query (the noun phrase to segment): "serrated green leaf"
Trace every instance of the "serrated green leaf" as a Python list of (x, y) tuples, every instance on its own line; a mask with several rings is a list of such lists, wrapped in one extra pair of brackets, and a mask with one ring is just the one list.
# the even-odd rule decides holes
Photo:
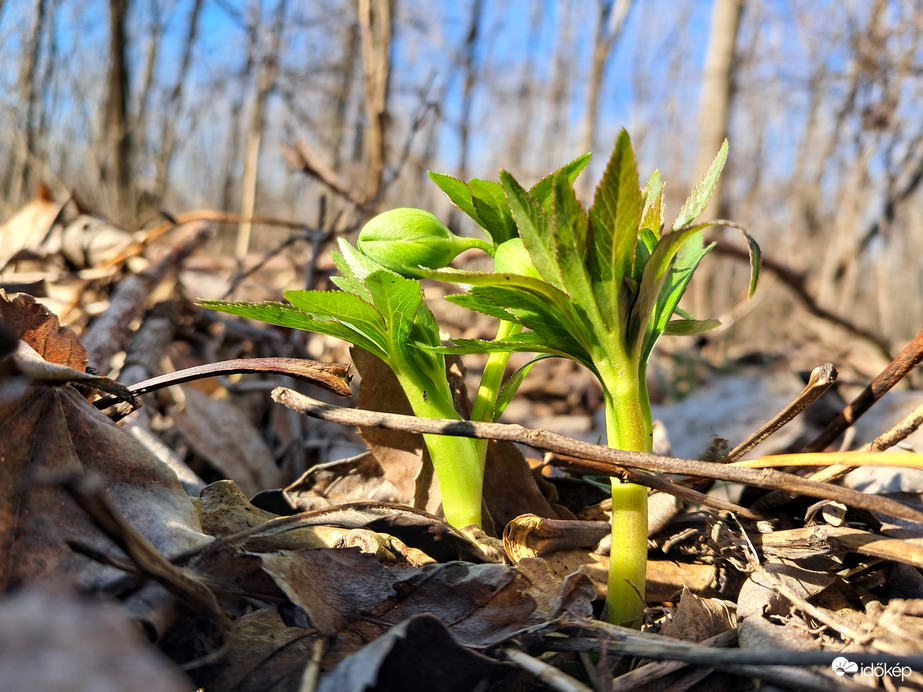
[(500, 177), (504, 192), (520, 235), (536, 269), (546, 282), (557, 288), (562, 288), (562, 281), (555, 257), (554, 240), (551, 231), (551, 222), (536, 200), (506, 171), (500, 170)]
[(365, 279), (365, 283), (372, 297), (376, 309), (380, 313), (387, 328), (391, 349), (398, 354), (406, 348), (411, 327), (416, 317), (417, 310), (423, 299), (423, 291), (419, 282), (386, 270), (370, 273)]
[(378, 343), (370, 339), (364, 334), (347, 325), (330, 318), (323, 319), (307, 314), (288, 304), (267, 302), (263, 303), (238, 303), (223, 301), (200, 301), (203, 307), (280, 326), (333, 336), (358, 346), (383, 359), (387, 358), (387, 354)]
[(707, 205), (716, 185), (726, 161), (728, 149), (728, 143), (725, 139), (715, 158), (704, 177), (693, 190), (689, 197), (683, 205), (673, 225), (674, 230), (687, 226), (695, 222)]
[(518, 236), (517, 229), (504, 195), (503, 189), (499, 183), (476, 179), (472, 179), (468, 184), (474, 206), (481, 221), (481, 225), (491, 239), (495, 247), (505, 241)]
[(562, 173), (557, 173), (552, 183), (552, 217), (554, 229), (553, 235), (557, 259), (564, 286), (571, 298), (584, 312), (593, 324), (602, 320), (594, 295), (586, 265), (588, 219), (584, 210), (566, 176)]
[(282, 294), (293, 306), (319, 320), (331, 318), (353, 329), (378, 345), (383, 350), (387, 348), (386, 328), (381, 315), (373, 306), (359, 297), (350, 293), (329, 291), (288, 290)]
[(590, 160), (592, 154), (588, 153), (583, 155), (543, 178), (528, 190), (532, 196), (541, 206), (546, 213), (550, 215), (551, 211), (551, 195), (552, 181), (557, 174), (563, 173), (567, 176), (568, 182), (572, 185), (580, 173)]
[(702, 334), (712, 330), (720, 326), (721, 322), (716, 319), (697, 320), (679, 319), (675, 319), (669, 321), (666, 325), (663, 333), (667, 335), (686, 336), (692, 336)]
[(470, 293), (452, 294), (444, 296), (444, 299), (451, 303), (459, 305), (467, 309), (506, 321), (514, 322), (518, 322), (516, 318), (506, 310), (492, 301), (488, 300), (484, 297)]
[(443, 174), (437, 173), (430, 171), (428, 174), (430, 178), (446, 195), (454, 205), (474, 220), (479, 226), (484, 227), (475, 208), (470, 191), (466, 183), (456, 178)]
[(664, 186), (659, 171), (655, 170), (650, 177), (645, 188), (645, 195), (644, 208), (642, 213), (641, 228), (650, 230), (656, 239), (659, 239), (664, 219)]
[(330, 252), (335, 265), (342, 275), (331, 277), (331, 281), (343, 291), (357, 296), (366, 302), (371, 303), (371, 297), (368, 291), (362, 282), (353, 271), (345, 257), (341, 253), (335, 252)]
[(636, 163), (627, 132), (623, 129), (620, 133), (602, 179), (597, 187), (593, 205), (590, 210), (591, 236), (592, 247), (589, 253), (588, 268), (597, 303), (605, 325), (611, 331), (619, 330), (620, 318), (619, 304), (623, 278), (630, 275), (633, 265), (635, 248), (642, 209), (642, 195), (640, 190)]

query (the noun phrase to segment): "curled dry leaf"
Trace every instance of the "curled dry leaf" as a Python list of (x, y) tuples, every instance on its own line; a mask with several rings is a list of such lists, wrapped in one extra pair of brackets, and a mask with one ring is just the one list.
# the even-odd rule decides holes
[(47, 362), (65, 365), (80, 371), (85, 371), (88, 363), (86, 351), (80, 343), (76, 333), (69, 327), (61, 325), (57, 317), (31, 296), (24, 294), (18, 294), (11, 298), (0, 288), (0, 321), (11, 335), (24, 341)]
[[(131, 522), (161, 553), (169, 555), (203, 545), (211, 539), (202, 534), (195, 510), (174, 473), (131, 436), (102, 415), (72, 387), (59, 383), (49, 384), (17, 370), (15, 361), (0, 374), (0, 439), (4, 440), (4, 468), (0, 478), (0, 586), (24, 585), (36, 580), (61, 580), (86, 588), (98, 587), (119, 574), (118, 570), (95, 563), (71, 550), (67, 541), (79, 542), (104, 554), (113, 552), (113, 544), (103, 537), (63, 489), (52, 484), (36, 485), (34, 478), (93, 471), (102, 476), (117, 511)], [(55, 364), (41, 364), (48, 367), (71, 370)]]

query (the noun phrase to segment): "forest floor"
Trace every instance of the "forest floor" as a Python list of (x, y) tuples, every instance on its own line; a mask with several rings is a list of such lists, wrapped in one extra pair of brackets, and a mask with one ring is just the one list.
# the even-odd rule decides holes
[[(0, 689), (286, 691), (455, 690), (923, 689), (923, 476), (914, 433), (923, 418), (923, 396), (907, 384), (923, 354), (923, 332), (876, 377), (851, 368), (842, 387), (830, 365), (798, 376), (808, 357), (753, 352), (715, 365), (702, 350), (664, 352), (651, 367), (658, 461), (605, 461), (608, 475), (641, 474), (653, 485), (645, 615), (641, 631), (608, 624), (603, 616), (608, 566), (608, 493), (584, 477), (581, 460), (603, 458), (600, 395), (589, 375), (567, 361), (549, 360), (537, 365), (504, 417), (503, 439), (490, 444), (485, 481), (483, 531), (457, 530), (440, 519), (440, 494), (418, 434), (384, 415), (380, 427), (341, 423), (365, 412), (405, 413), (408, 406), (389, 371), (373, 358), (328, 338), (235, 319), (196, 307), (197, 298), (276, 299), (285, 288), (304, 286), (309, 245), (294, 244), (281, 253), (249, 258), (244, 271), (205, 248), (211, 231), (206, 223), (179, 225), (151, 246), (90, 216), (59, 224), (54, 216), (0, 231), (0, 488)], [(488, 336), (487, 319), (444, 313), (435, 285), (426, 289), (440, 323), (454, 337)], [(320, 257), (309, 274), (314, 288), (329, 288), (330, 263)], [(466, 373), (457, 361), (449, 368), (464, 393)], [(472, 357), (464, 365), (473, 373), (483, 364)]]

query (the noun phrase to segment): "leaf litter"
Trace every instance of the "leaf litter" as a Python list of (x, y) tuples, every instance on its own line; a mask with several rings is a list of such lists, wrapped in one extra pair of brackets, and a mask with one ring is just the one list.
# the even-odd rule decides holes
[[(623, 474), (665, 470), (630, 457), (588, 467), (587, 447), (573, 440), (563, 445), (574, 458), (545, 465), (522, 455), (527, 446), (549, 452), (540, 430), (491, 443), (485, 483), (485, 533), (460, 532), (438, 518), (439, 495), (417, 431), (359, 426), (369, 453), (327, 458), (324, 449), (357, 449), (350, 426), (297, 415), (278, 415), (266, 394), (291, 367), (282, 362), (253, 376), (259, 357), (277, 356), (286, 332), (214, 319), (190, 306), (176, 277), (196, 242), (177, 236), (162, 260), (102, 281), (84, 276), (71, 311), (83, 336), (60, 324), (54, 312), (29, 296), (0, 296), (0, 432), (3, 472), (0, 476), (0, 623), (0, 687), (38, 689), (61, 670), (72, 670), (68, 690), (103, 687), (176, 690), (599, 689), (757, 689), (759, 681), (796, 689), (858, 689), (856, 681), (834, 676), (833, 658), (888, 667), (890, 689), (920, 689), (923, 670), (923, 565), (918, 496), (898, 511), (882, 497), (868, 496), (861, 502), (829, 482), (829, 500), (818, 505), (781, 473), (718, 464), (712, 477), (732, 476), (752, 489), (735, 504), (753, 517), (688, 501), (669, 501), (668, 517), (650, 537), (646, 623), (642, 633), (611, 626), (598, 619), (607, 568), (604, 494), (579, 481), (572, 471)], [(149, 389), (87, 373), (87, 365), (108, 371), (150, 318), (153, 287), (177, 306), (168, 323), (167, 350), (149, 361), (146, 378), (162, 378)], [(385, 372), (356, 356), (361, 381), (356, 412), (407, 413)], [(144, 391), (147, 438), (131, 430), (138, 413), (124, 419), (94, 391), (128, 401)], [(663, 490), (709, 492), (697, 466), (674, 468)], [(306, 392), (347, 391), (345, 365), (338, 371), (299, 373), (319, 386)], [(85, 302), (101, 296), (122, 312), (96, 334)], [(38, 667), (21, 665), (36, 647), (66, 663)], [(134, 278), (149, 289), (116, 301), (119, 282)], [(176, 469), (205, 480), (191, 496)], [(906, 373), (920, 361), (905, 352), (895, 371)], [(223, 358), (236, 364), (223, 371), (202, 372)], [(188, 379), (160, 374), (191, 367)], [(850, 460), (829, 452), (827, 466)], [(916, 458), (889, 455), (898, 466)], [(186, 380), (183, 395), (168, 386)], [(80, 339), (96, 344), (88, 357)], [(137, 333), (122, 326), (140, 318)]]

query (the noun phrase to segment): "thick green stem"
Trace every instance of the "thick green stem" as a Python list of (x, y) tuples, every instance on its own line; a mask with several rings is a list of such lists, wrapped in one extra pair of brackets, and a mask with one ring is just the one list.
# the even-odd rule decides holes
[[(473, 524), (481, 525), (481, 501), (483, 476), (475, 441), (469, 438), (435, 435), (422, 435), (428, 448), (439, 484), (444, 514), (451, 525), (459, 528)], [(451, 393), (445, 380), (440, 383), (434, 383), (417, 373), (395, 368), (394, 372), (407, 396), (412, 409), (417, 417), (461, 419), (453, 404)]]
[[(507, 352), (495, 352), (490, 354), (486, 363), (472, 409), (471, 420), (476, 421), (492, 422), (494, 410), (501, 387), (503, 375), (511, 353)], [(496, 340), (519, 333), (524, 329), (521, 325), (503, 320), (498, 326)], [(484, 439), (476, 442), (478, 456), (482, 474), (484, 470), (488, 441)]]
[[(608, 619), (611, 623), (640, 628), (642, 623), (646, 580), (648, 518), (647, 513), (647, 488), (635, 484), (623, 483), (618, 479), (612, 478), (612, 538), (607, 600), (609, 608)], [(631, 451), (651, 452), (652, 444), (649, 404), (644, 384), (637, 368), (625, 363), (621, 369), (615, 363), (611, 371), (601, 372), (604, 389), (608, 446)]]

